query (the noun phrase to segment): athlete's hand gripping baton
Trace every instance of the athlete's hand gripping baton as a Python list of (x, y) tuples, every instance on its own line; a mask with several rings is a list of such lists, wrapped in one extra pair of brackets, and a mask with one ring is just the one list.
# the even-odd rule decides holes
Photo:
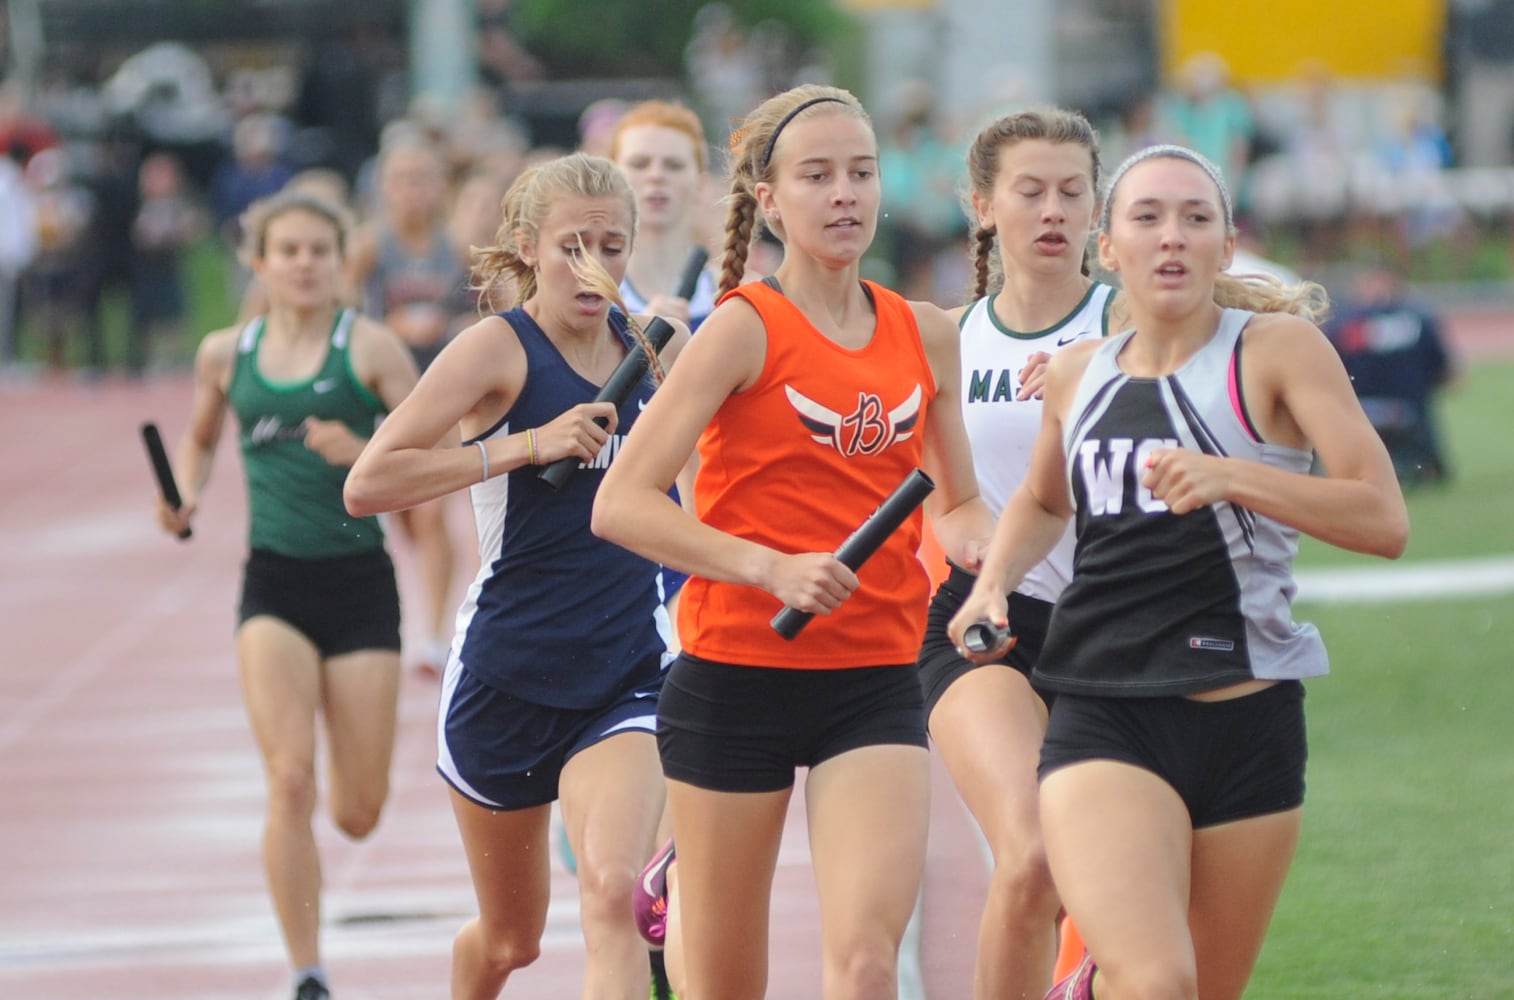
[[(651, 364), (641, 345), (633, 345), (595, 398), (595, 402), (611, 402), (619, 409)], [(687, 298), (693, 294), (699, 276), (708, 257), (708, 252), (697, 245), (691, 250), (676, 293), (680, 297)], [(575, 456), (567, 456), (548, 465), (539, 473), (539, 478), (555, 489), (560, 489), (580, 464), (580, 460)], [(653, 319), (643, 332), (655, 351), (660, 354), (674, 332), (670, 324), (659, 317)], [(596, 418), (595, 422), (602, 427), (607, 426), (608, 420)]]
[(1001, 627), (990, 621), (977, 621), (968, 626), (964, 633), (963, 646), (969, 651), (976, 653), (985, 653), (997, 649), (1013, 636), (1009, 626)]
[[(182, 506), (182, 501), (171, 465), (158, 428), (154, 422), (144, 422), (140, 429), (142, 439), (148, 455), (161, 496), (169, 507), (176, 511)], [(192, 536), (192, 529), (186, 525), (178, 534), (178, 539), (187, 540)]]
[[(842, 544), (834, 553), (835, 558), (854, 572), (879, 548), (886, 538), (902, 524), (936, 487), (933, 481), (920, 470), (916, 468)], [(785, 639), (793, 640), (814, 615), (785, 606), (771, 621), (771, 627)]]

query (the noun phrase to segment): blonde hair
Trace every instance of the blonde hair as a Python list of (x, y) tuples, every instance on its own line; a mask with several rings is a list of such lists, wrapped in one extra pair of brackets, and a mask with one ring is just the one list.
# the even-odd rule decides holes
[(346, 243), (350, 228), (350, 219), (344, 209), (308, 190), (287, 187), (279, 192), (256, 201), (246, 209), (238, 219), (242, 234), (238, 254), (239, 261), (250, 268), (253, 260), (264, 256), (268, 228), (275, 219), (294, 212), (305, 212), (329, 221), (336, 231), (338, 256), (345, 257)]
[[(1055, 107), (1022, 111), (1002, 116), (980, 130), (967, 154), (968, 182), (971, 191), (985, 200), (991, 198), (1000, 169), (1001, 155), (1006, 148), (1027, 140), (1043, 140), (1054, 143), (1072, 143), (1084, 147), (1089, 154), (1091, 189), (1096, 193), (1099, 189), (1101, 163), (1096, 132), (1086, 118), (1078, 112)], [(974, 229), (970, 243), (970, 255), (974, 268), (975, 282), (971, 298), (981, 298), (993, 287), (1002, 287), (1004, 276), (998, 246), (998, 235), (995, 229), (979, 226)], [(1089, 273), (1085, 260), (1084, 273)], [(970, 220), (976, 216), (969, 210)]]
[[(512, 283), (518, 300), (525, 301), (537, 294), (537, 269), (523, 260), (519, 250), (523, 241), (536, 245), (540, 239), (540, 228), (555, 203), (563, 197), (610, 198), (620, 200), (631, 217), (633, 237), (637, 218), (635, 197), (623, 172), (610, 159), (585, 153), (572, 153), (539, 163), (523, 172), (511, 185), (501, 201), (501, 221), (492, 246), (470, 248), (473, 260), (471, 288), (492, 303)], [(663, 374), (656, 353), (626, 306), (615, 280), (595, 256), (584, 252), (570, 263), (576, 278), (613, 303), (626, 313), (631, 334), (647, 353), (655, 381), (661, 381)]]
[(753, 110), (730, 136), (728, 172), (730, 187), (727, 197), (727, 217), (719, 283), (719, 295), (740, 285), (751, 244), (762, 231), (755, 190), (757, 183), (771, 180), (773, 159), (777, 141), (784, 128), (798, 116), (808, 117), (813, 107), (817, 114), (840, 110), (872, 128), (871, 118), (855, 96), (843, 89), (821, 85), (801, 85), (770, 98)]
[(697, 170), (701, 172), (706, 168), (708, 149), (702, 125), (697, 115), (685, 105), (667, 101), (649, 100), (635, 105), (619, 119), (609, 140), (608, 157), (616, 162), (620, 159), (622, 139), (628, 129), (640, 126), (660, 126), (681, 132), (691, 140)]
[[(1306, 280), (1294, 285), (1286, 285), (1271, 275), (1252, 274), (1238, 275), (1222, 271), (1215, 278), (1213, 300), (1218, 306), (1262, 313), (1286, 313), (1314, 322), (1322, 320), (1329, 312), (1328, 292), (1318, 283)], [(1145, 161), (1160, 158), (1181, 160), (1194, 164), (1204, 171), (1216, 188), (1220, 199), (1225, 232), (1232, 237), (1236, 232), (1232, 199), (1219, 168), (1194, 150), (1179, 145), (1161, 144), (1148, 147), (1131, 155), (1113, 172), (1105, 198), (1100, 227), (1107, 234), (1113, 217), (1112, 206), (1119, 183), (1133, 166)]]

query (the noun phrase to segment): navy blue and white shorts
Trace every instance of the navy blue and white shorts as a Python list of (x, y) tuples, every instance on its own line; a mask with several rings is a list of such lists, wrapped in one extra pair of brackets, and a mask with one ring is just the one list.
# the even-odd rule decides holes
[(661, 673), (652, 681), (625, 691), (609, 705), (590, 709), (569, 709), (540, 705), (520, 699), (485, 683), (459, 663), (454, 654), (444, 678), (438, 722), (438, 772), (460, 794), (489, 809), (518, 810), (547, 804), (558, 799), (561, 770), (574, 755), (622, 732), (655, 734)]

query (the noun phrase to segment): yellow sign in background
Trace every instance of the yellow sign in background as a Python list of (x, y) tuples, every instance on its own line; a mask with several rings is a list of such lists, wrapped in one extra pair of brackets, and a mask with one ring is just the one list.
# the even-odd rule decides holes
[(1439, 81), (1443, 70), (1442, 42), (1446, 25), (1446, 0), (1164, 0), (1162, 7), (1163, 68), (1166, 76), (1196, 52), (1216, 52), (1225, 58), (1236, 80), (1246, 83), (1272, 83), (1295, 77), (1307, 66), (1325, 64), (1337, 77), (1367, 79), (1414, 77)]

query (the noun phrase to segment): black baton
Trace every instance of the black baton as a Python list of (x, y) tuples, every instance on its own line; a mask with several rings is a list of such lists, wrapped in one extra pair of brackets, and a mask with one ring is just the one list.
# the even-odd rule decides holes
[[(916, 468), (840, 546), (833, 554), (837, 560), (855, 572), (913, 512), (935, 488), (933, 481), (920, 470)], [(771, 621), (771, 627), (784, 639), (793, 640), (814, 615), (785, 606)]]
[[(649, 359), (638, 343), (632, 347), (596, 397), (594, 402), (613, 402), (618, 410), (649, 367)], [(699, 277), (708, 258), (708, 251), (697, 245), (691, 249), (675, 293), (679, 297), (687, 299), (693, 294)], [(581, 462), (574, 456), (568, 456), (546, 466), (539, 474), (539, 478), (555, 489), (561, 489)], [(643, 333), (659, 355), (674, 332), (670, 324), (658, 317), (653, 319)], [(607, 426), (608, 420), (596, 417), (595, 422), (602, 427)]]

